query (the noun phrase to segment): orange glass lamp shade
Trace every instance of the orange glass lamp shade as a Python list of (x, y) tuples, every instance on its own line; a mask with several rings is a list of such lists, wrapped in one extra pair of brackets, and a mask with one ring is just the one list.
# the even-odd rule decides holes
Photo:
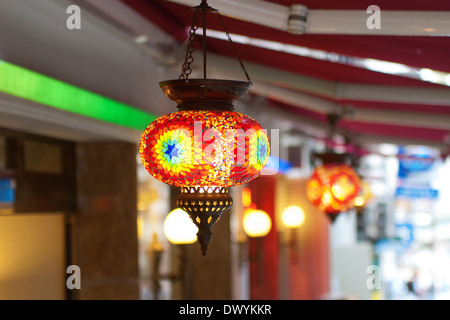
[(144, 132), (140, 145), (140, 151), (142, 162), (149, 173), (162, 182), (179, 187), (229, 187), (239, 185), (250, 181), (260, 174), (268, 159), (269, 148), (268, 137), (260, 125), (254, 120), (240, 113), (227, 111), (181, 111), (169, 114), (159, 118), (150, 124)]
[(360, 180), (358, 175), (353, 168), (345, 164), (327, 164), (316, 167), (312, 175), (307, 182), (307, 197), (314, 205), (324, 212), (334, 221), (338, 213), (347, 211), (354, 206), (354, 200), (358, 195), (360, 191)]
[(257, 177), (267, 163), (270, 151), (269, 140), (266, 132), (259, 123), (249, 117), (234, 111), (233, 101), (246, 94), (250, 85), (248, 82), (225, 80), (197, 79), (182, 80), (161, 81), (160, 86), (166, 95), (177, 103), (178, 111), (163, 116), (150, 123), (143, 133), (139, 147), (141, 161), (148, 172), (159, 181), (181, 188), (181, 194), (177, 201), (177, 206), (187, 212), (199, 230), (197, 237), (204, 256), (212, 237), (211, 227), (218, 221), (222, 213), (231, 207), (233, 201), (227, 188), (249, 182)]

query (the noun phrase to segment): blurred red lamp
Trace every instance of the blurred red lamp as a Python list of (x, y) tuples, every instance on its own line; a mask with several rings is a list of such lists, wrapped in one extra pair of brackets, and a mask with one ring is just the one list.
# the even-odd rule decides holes
[(312, 203), (326, 214), (334, 222), (339, 213), (347, 211), (354, 207), (355, 203), (355, 198), (359, 195), (360, 189), (360, 178), (353, 168), (343, 162), (343, 155), (334, 154), (322, 158), (323, 164), (315, 168), (314, 172), (307, 182), (306, 189), (308, 198)]

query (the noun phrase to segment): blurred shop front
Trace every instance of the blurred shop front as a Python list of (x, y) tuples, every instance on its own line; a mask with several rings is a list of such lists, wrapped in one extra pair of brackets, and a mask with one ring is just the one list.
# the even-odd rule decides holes
[(418, 146), (406, 146), (399, 149), (397, 155), (398, 163), (397, 172), (393, 171), (392, 175), (396, 174), (398, 178), (394, 195), (393, 214), (395, 233), (393, 238), (384, 240), (376, 244), (376, 248), (379, 253), (380, 263), (384, 270), (385, 294), (387, 299), (448, 299), (449, 269), (448, 220), (450, 216), (448, 208), (448, 181), (445, 177), (449, 175), (449, 161), (434, 149)]
[[(158, 102), (153, 88), (133, 93), (134, 88), (147, 84), (146, 71), (153, 75), (151, 81), (157, 83), (159, 76), (166, 78), (164, 69), (158, 69), (151, 59), (133, 43), (113, 32), (98, 18), (86, 15), (83, 20), (83, 29), (76, 33), (66, 27), (66, 3), (49, 1), (2, 1), (0, 13), (0, 268), (0, 299), (140, 299), (136, 208), (137, 200), (137, 146), (143, 127), (155, 117), (146, 107), (149, 101), (154, 101), (156, 106), (152, 112), (158, 113), (157, 108), (166, 109), (166, 101)], [(68, 279), (81, 280), (75, 287), (66, 283)], [(163, 36), (155, 31), (155, 37)]]
[[(77, 143), (20, 132), (2, 129), (0, 133), (0, 179), (1, 183), (0, 196), (1, 213), (0, 217), (1, 243), (0, 299), (88, 299), (139, 298), (137, 282), (138, 277), (136, 227), (135, 221), (136, 211), (135, 145), (121, 142), (91, 143)], [(69, 266), (78, 266), (82, 273), (82, 290), (69, 290), (66, 281), (72, 273), (67, 271)]]

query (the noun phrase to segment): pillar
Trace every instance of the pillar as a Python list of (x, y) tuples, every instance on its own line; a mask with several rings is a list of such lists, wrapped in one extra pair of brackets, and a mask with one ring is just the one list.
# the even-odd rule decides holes
[(135, 300), (139, 299), (139, 288), (138, 284), (139, 274), (138, 261), (137, 216), (136, 208), (137, 192), (136, 161), (137, 145), (123, 142), (100, 142), (98, 143), (79, 143), (76, 150), (77, 212), (74, 216), (73, 255), (73, 261), (81, 268), (81, 290), (77, 290), (77, 298), (84, 300), (103, 300), (126, 299)]

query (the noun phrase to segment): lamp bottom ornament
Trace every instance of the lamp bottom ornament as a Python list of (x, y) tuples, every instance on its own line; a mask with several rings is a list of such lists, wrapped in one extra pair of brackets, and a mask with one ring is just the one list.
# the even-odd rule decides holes
[(229, 194), (229, 188), (223, 187), (181, 187), (181, 193), (177, 200), (177, 206), (187, 212), (194, 223), (198, 228), (197, 238), (201, 247), (202, 255), (206, 255), (206, 252), (213, 235), (211, 229), (220, 218), (222, 214), (232, 206), (233, 202), (232, 198)]

